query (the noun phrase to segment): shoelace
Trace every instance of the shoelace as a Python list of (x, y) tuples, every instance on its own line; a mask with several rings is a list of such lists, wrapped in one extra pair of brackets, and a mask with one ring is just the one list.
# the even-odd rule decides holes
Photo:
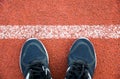
[(86, 74), (88, 73), (85, 73), (85, 70), (89, 68), (88, 67), (85, 63), (78, 62), (74, 62), (71, 66), (67, 72), (66, 77), (66, 79), (87, 79), (88, 76)]
[(51, 79), (51, 76), (48, 68), (45, 67), (42, 63), (39, 62), (31, 64), (29, 68), (30, 72), (30, 77), (28, 78), (33, 79)]

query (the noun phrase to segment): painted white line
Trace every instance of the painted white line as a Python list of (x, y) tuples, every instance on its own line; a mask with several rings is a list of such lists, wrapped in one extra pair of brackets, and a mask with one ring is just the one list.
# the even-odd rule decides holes
[(120, 38), (120, 25), (111, 25), (107, 26), (103, 25), (95, 25), (91, 26), (87, 25), (62, 25), (64, 26), (59, 25), (55, 26), (54, 24), (54, 26), (50, 25), (34, 25), (36, 26), (28, 25), (17, 25), (11, 26), (13, 25), (9, 25), (5, 26), (0, 26), (0, 39), (24, 39), (33, 37), (35, 38), (44, 39), (44, 38), (48, 39), (53, 38), (57, 39), (62, 38), (76, 38), (74, 39), (82, 37), (95, 38)]

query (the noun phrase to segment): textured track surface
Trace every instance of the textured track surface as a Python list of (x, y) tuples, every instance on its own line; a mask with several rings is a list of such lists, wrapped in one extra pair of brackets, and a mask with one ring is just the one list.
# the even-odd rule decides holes
[[(120, 0), (41, 0), (12, 0), (0, 0), (0, 25), (52, 25), (107, 25), (105, 26), (114, 25), (119, 25), (120, 23)], [(115, 39), (111, 38), (107, 39), (102, 38), (90, 38), (90, 39), (94, 44), (97, 55), (97, 67), (94, 75), (94, 79), (119, 79), (120, 77), (120, 38)], [(22, 73), (20, 72), (19, 65), (19, 60), (20, 50), (22, 46), (26, 39), (0, 39), (0, 79), (24, 79)], [(67, 68), (67, 57), (70, 48), (75, 39), (70, 38), (68, 39), (56, 39), (50, 38), (52, 39), (41, 39), (42, 41), (45, 45), (48, 51), (50, 60), (50, 68), (52, 73), (53, 79), (64, 79), (66, 70)], [(120, 32), (117, 33), (120, 34)]]
[(28, 0), (30, 1), (26, 0), (0, 0), (0, 24), (15, 24), (19, 25), (18, 24), (22, 25), (27, 24), (36, 24), (53, 25), (68, 25), (73, 24), (71, 25), (80, 24), (89, 24), (93, 25), (98, 24), (120, 24), (120, 0)]

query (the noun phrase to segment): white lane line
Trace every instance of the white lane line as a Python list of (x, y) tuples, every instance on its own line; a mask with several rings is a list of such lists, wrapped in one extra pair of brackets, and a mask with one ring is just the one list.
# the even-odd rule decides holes
[(15, 26), (10, 25), (4, 26), (5, 25), (1, 26), (0, 27), (0, 39), (24, 39), (33, 37), (41, 39), (46, 39), (44, 38), (48, 39), (53, 38), (57, 39), (62, 38), (71, 38), (69, 39), (74, 38), (84, 37), (93, 38), (120, 38), (120, 25), (108, 25), (110, 26), (104, 25), (91, 25), (93, 26), (87, 25), (62, 25), (64, 26), (60, 25), (55, 25), (57, 26), (53, 25), (54, 26), (50, 25), (13, 25)]

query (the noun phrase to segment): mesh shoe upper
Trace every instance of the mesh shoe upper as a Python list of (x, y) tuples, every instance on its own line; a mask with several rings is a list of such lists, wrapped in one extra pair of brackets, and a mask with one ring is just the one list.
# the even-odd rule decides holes
[(69, 66), (68, 71), (66, 77), (68, 79), (87, 79), (92, 77), (94, 73), (94, 71), (96, 64), (96, 56), (93, 45), (89, 40), (85, 38), (81, 38), (81, 39), (76, 40), (72, 46), (70, 50), (70, 52), (68, 56), (68, 68)]
[(49, 79), (50, 74), (49, 76), (48, 74), (49, 68), (48, 70), (49, 64), (48, 64), (49, 62), (48, 55), (46, 50), (43, 44), (39, 40), (35, 39), (30, 39), (26, 41), (23, 46), (21, 51), (20, 60), (20, 67), (22, 72), (24, 76), (25, 77), (29, 79), (36, 79), (38, 78), (43, 79), (41, 78), (45, 79)]

